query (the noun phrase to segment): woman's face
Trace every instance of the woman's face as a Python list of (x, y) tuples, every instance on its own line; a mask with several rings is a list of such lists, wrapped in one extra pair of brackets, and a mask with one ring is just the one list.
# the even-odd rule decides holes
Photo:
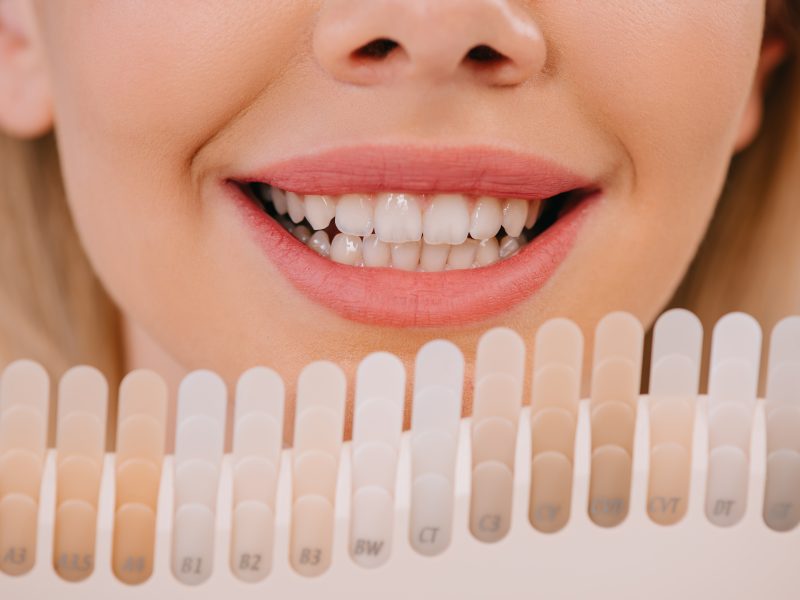
[[(352, 375), (359, 360), (371, 350), (395, 351), (411, 369), (415, 352), (424, 341), (443, 336), (459, 344), (470, 363), (479, 335), (493, 325), (513, 326), (531, 343), (538, 325), (552, 316), (571, 316), (589, 334), (600, 317), (613, 310), (630, 310), (647, 325), (662, 309), (690, 263), (714, 209), (747, 109), (762, 38), (764, 0), (648, 1), (347, 0), (166, 2), (80, 0), (73, 2), (38, 1), (37, 12), (48, 65), (58, 143), (69, 200), (79, 232), (97, 272), (125, 314), (187, 368), (214, 367), (231, 381), (254, 363), (273, 366), (292, 384), (303, 365), (317, 358), (335, 359)], [(393, 267), (342, 265), (303, 244), (275, 217), (282, 201), (321, 230), (332, 215), (343, 236), (332, 251), (338, 261), (361, 261)], [(537, 227), (522, 230), (532, 241), (515, 254), (499, 223), (515, 234), (540, 200), (551, 197)], [(272, 192), (277, 206), (264, 211), (242, 192), (254, 180), (300, 195)], [(467, 233), (484, 241), (421, 249), (419, 240), (461, 242)]]

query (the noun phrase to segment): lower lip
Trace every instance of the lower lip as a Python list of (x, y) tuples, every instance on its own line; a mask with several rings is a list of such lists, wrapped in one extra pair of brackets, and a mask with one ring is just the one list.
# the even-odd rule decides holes
[(584, 219), (601, 192), (586, 197), (559, 217), (555, 223), (529, 243), (517, 254), (486, 267), (429, 273), (404, 271), (387, 268), (369, 268), (341, 265), (321, 256), (300, 242), (275, 220), (261, 210), (234, 182), (222, 181), (223, 192), (235, 201), (247, 226), (269, 259), (293, 286), (313, 301), (348, 319), (368, 324), (395, 327), (429, 327), (463, 325), (488, 319), (507, 311), (536, 294), (550, 279), (571, 250)]

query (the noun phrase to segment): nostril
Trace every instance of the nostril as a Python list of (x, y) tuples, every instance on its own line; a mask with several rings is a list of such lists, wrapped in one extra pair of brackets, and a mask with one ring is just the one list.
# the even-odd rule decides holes
[(379, 38), (369, 42), (352, 52), (351, 57), (359, 59), (382, 59), (389, 55), (393, 50), (399, 46), (398, 42), (387, 38)]
[(485, 44), (481, 44), (473, 47), (467, 53), (465, 57), (466, 60), (482, 64), (500, 63), (509, 60), (507, 57), (493, 48)]

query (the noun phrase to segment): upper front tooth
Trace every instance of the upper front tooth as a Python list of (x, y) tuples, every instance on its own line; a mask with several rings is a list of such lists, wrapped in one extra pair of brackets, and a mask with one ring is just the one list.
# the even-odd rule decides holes
[(375, 233), (380, 240), (391, 243), (401, 243), (420, 240), (422, 233), (422, 216), (418, 197), (414, 195), (405, 193), (381, 193), (376, 196), (376, 203), (374, 215), (374, 221)]
[(304, 199), (306, 217), (311, 225), (316, 230), (321, 230), (327, 228), (335, 215), (336, 207), (334, 200), (330, 196), (320, 195), (306, 195)]
[(425, 212), (423, 222), (423, 236), (429, 244), (450, 244), (454, 245), (463, 243), (468, 235), (470, 224), (469, 206), (465, 196), (458, 194), (438, 194), (432, 198)]
[(508, 235), (512, 237), (516, 237), (520, 235), (527, 219), (528, 207), (528, 201), (520, 199), (507, 199), (503, 205), (503, 227)]
[(286, 196), (288, 213), (291, 220), (296, 224), (301, 222), (305, 217), (305, 209), (302, 198), (296, 193), (287, 191)]
[(473, 208), (470, 223), (470, 236), (475, 239), (482, 240), (494, 237), (498, 232), (503, 223), (503, 211), (499, 199), (484, 196), (477, 199)]
[(373, 207), (372, 202), (369, 196), (362, 194), (345, 194), (340, 197), (336, 205), (335, 218), (335, 222), (336, 226), (341, 232), (353, 235), (364, 236), (371, 234), (373, 230)]
[(275, 209), (279, 215), (283, 215), (287, 213), (287, 201), (285, 192), (275, 187), (270, 187), (270, 197), (272, 201), (273, 205)]

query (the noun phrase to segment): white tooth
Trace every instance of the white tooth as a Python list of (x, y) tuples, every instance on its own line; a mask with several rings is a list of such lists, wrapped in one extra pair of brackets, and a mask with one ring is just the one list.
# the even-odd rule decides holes
[(428, 243), (435, 244), (461, 244), (467, 237), (470, 226), (469, 204), (464, 196), (459, 194), (438, 194), (432, 197), (423, 217), (423, 236)]
[(525, 228), (529, 228), (533, 227), (538, 219), (539, 214), (541, 208), (542, 200), (534, 200), (529, 203), (528, 211), (526, 220), (525, 224)]
[(410, 271), (416, 270), (419, 263), (421, 250), (421, 241), (410, 241), (410, 242), (391, 244), (391, 253), (392, 267), (398, 269)]
[(353, 266), (362, 260), (362, 239), (358, 236), (340, 233), (333, 238), (331, 243), (330, 254), (330, 258), (334, 261), (339, 263)]
[(516, 237), (521, 233), (527, 218), (528, 204), (527, 200), (517, 199), (507, 199), (503, 205), (503, 227), (509, 236)]
[(318, 195), (306, 195), (304, 201), (307, 220), (315, 230), (322, 230), (328, 227), (335, 215), (336, 207), (334, 199), (330, 196)]
[(287, 200), (286, 195), (284, 191), (278, 188), (274, 187), (270, 187), (270, 197), (272, 201), (273, 205), (275, 209), (278, 214), (283, 215), (287, 213)]
[(462, 269), (471, 268), (475, 260), (479, 244), (480, 243), (476, 240), (470, 238), (465, 240), (462, 244), (452, 246), (449, 253), (447, 264), (448, 269)]
[(470, 235), (472, 238), (482, 240), (494, 237), (498, 232), (503, 222), (503, 211), (499, 200), (492, 197), (483, 196), (476, 200), (472, 211), (470, 222)]
[(499, 250), (499, 254), (500, 258), (506, 258), (512, 255), (518, 251), (521, 247), (520, 241), (516, 237), (506, 236), (500, 241)]
[(365, 236), (371, 234), (373, 230), (373, 204), (370, 196), (363, 194), (345, 194), (340, 197), (336, 205), (335, 220), (336, 227), (343, 233), (360, 236)]
[(289, 216), (294, 223), (300, 223), (305, 217), (305, 210), (302, 198), (296, 193), (286, 191), (287, 208)]
[(301, 225), (295, 225), (291, 231), (294, 236), (299, 240), (304, 243), (308, 241), (311, 236), (311, 232), (307, 226)]
[(423, 239), (420, 260), (420, 264), (421, 270), (428, 272), (436, 272), (444, 270), (450, 249), (449, 244), (428, 244)]
[(480, 242), (478, 248), (475, 258), (475, 264), (478, 266), (487, 266), (499, 260), (499, 243), (495, 237), (491, 237)]
[(328, 234), (324, 231), (316, 231), (309, 239), (307, 243), (308, 246), (319, 254), (326, 257), (330, 256), (330, 243)]
[(418, 197), (412, 194), (400, 193), (381, 193), (376, 196), (374, 219), (375, 232), (380, 240), (391, 243), (400, 243), (419, 240), (422, 234), (422, 216)]
[(364, 237), (362, 245), (363, 262), (366, 267), (389, 267), (391, 262), (391, 249), (389, 244), (379, 240), (377, 236), (373, 234)]

